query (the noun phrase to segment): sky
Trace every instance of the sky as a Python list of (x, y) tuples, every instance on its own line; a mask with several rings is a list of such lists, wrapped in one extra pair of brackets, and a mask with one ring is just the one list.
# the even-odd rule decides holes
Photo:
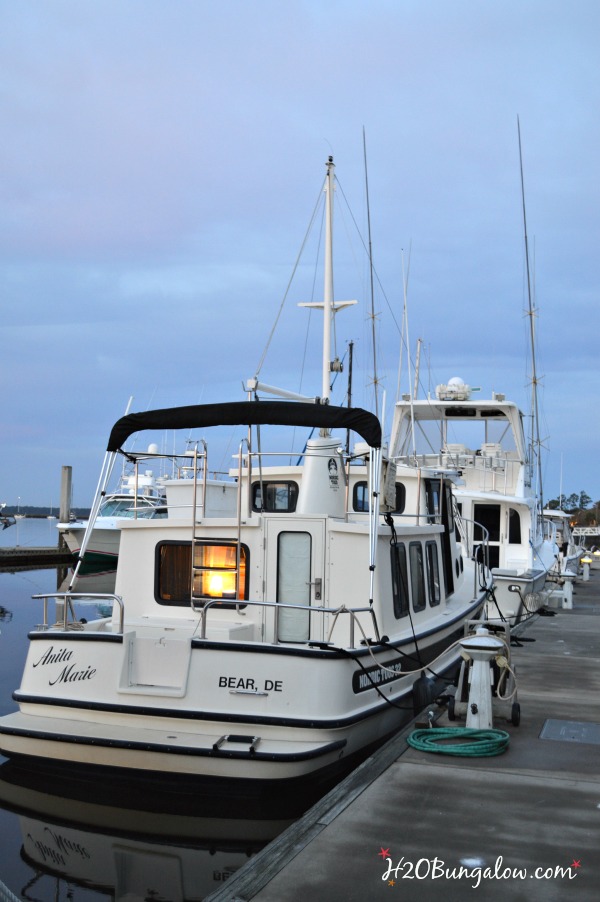
[[(373, 378), (385, 392), (384, 431), (389, 432), (395, 395), (411, 386), (407, 347), (414, 362), (419, 339), (421, 394), (457, 375), (489, 397), (496, 390), (530, 411), (532, 367), (518, 132), (520, 126), (536, 351), (544, 497), (584, 492), (600, 500), (598, 343), (600, 266), (600, 4), (595, 0), (327, 0), (101, 0), (0, 0), (0, 417), (1, 441), (0, 500), (10, 505), (58, 505), (62, 466), (73, 467), (73, 506), (90, 506), (111, 427), (133, 398), (131, 411), (244, 399), (243, 382), (257, 373), (267, 383), (319, 395), (321, 356), (318, 316), (297, 304), (322, 298), (321, 218), (307, 231), (322, 190), (326, 160), (333, 155), (336, 175), (334, 243), (335, 298), (359, 303), (336, 315), (335, 352), (346, 361), (353, 345), (353, 403), (374, 410)], [(334, 387), (333, 403), (345, 403), (348, 366)]]

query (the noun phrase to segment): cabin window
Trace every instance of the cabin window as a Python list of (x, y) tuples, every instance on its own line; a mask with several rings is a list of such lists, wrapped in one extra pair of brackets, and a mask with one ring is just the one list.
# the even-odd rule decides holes
[(423, 610), (426, 605), (424, 576), (423, 557), (423, 549), (421, 543), (417, 542), (411, 542), (409, 548), (410, 570), (412, 603), (414, 613)]
[(252, 509), (257, 512), (276, 512), (289, 513), (295, 511), (298, 497), (298, 485), (294, 482), (284, 482), (258, 481), (252, 484)]
[[(232, 542), (207, 542), (197, 542), (194, 547), (193, 594), (196, 603), (219, 598), (232, 607), (236, 602), (237, 543)], [(155, 597), (159, 604), (174, 606), (190, 606), (192, 591), (192, 543), (165, 542), (157, 545)], [(240, 549), (240, 571), (238, 585), (238, 599), (248, 599), (248, 548), (243, 544)]]
[(474, 504), (474, 537), (475, 541), (481, 541), (483, 538), (482, 526), (487, 530), (489, 541), (497, 543), (500, 539), (500, 505), (496, 504)]
[(459, 527), (459, 519), (462, 519), (462, 503), (456, 501), (456, 512), (457, 516), (455, 519), (455, 539), (457, 543), (460, 543), (462, 539)]
[(430, 607), (440, 604), (441, 598), (440, 572), (439, 570), (437, 546), (435, 542), (430, 541), (426, 543), (426, 561), (428, 581), (428, 590)]
[(464, 418), (475, 417), (477, 416), (477, 412), (476, 408), (468, 407), (470, 408), (460, 407), (449, 407), (444, 410), (444, 415), (449, 418), (451, 417)]
[(427, 479), (425, 482), (426, 495), (427, 517), (429, 523), (441, 523), (441, 505), (440, 480), (436, 479)]
[(406, 549), (404, 544), (395, 543), (391, 545), (391, 564), (392, 588), (394, 615), (398, 620), (408, 614), (408, 581)]
[(521, 525), (520, 516), (517, 510), (510, 508), (509, 511), (509, 539), (508, 537), (509, 544), (521, 544)]
[[(353, 491), (352, 508), (354, 512), (368, 512), (369, 508), (369, 493), (367, 481), (360, 481), (355, 484)], [(395, 482), (395, 507), (392, 513), (399, 515), (404, 512), (406, 500), (406, 491), (405, 486), (401, 483)]]

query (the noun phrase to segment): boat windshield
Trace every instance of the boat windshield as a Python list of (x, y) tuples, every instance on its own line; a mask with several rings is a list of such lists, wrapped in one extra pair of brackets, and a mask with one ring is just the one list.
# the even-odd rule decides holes
[(138, 499), (136, 504), (134, 497), (125, 499), (107, 499), (102, 506), (99, 515), (103, 517), (115, 517), (124, 518), (145, 517), (149, 518), (157, 515), (157, 506), (142, 499)]

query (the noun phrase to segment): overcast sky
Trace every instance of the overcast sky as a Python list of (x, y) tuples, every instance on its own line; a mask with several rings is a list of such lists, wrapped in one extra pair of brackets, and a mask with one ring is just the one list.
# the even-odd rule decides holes
[[(375, 294), (378, 373), (387, 394), (386, 428), (396, 392), (405, 280), (410, 353), (422, 338), (421, 381), (425, 390), (458, 375), (486, 395), (499, 390), (529, 410), (531, 376), (517, 122), (521, 125), (529, 246), (535, 300), (545, 498), (568, 494), (582, 490), (600, 500), (598, 333), (600, 214), (600, 4), (595, 0), (252, 0), (0, 0), (0, 137), (1, 446), (0, 502), (58, 505), (61, 466), (73, 466), (74, 506), (90, 506), (110, 428), (134, 396), (133, 410), (243, 398), (242, 381), (255, 374), (292, 274), (332, 153), (336, 166), (336, 299), (360, 302), (335, 318), (339, 357), (355, 342), (354, 403), (373, 408), (369, 270), (356, 230), (368, 241), (363, 128), (366, 138)], [(296, 303), (322, 297), (317, 221), (261, 370), (263, 381), (319, 395), (321, 352), (315, 317)], [(344, 375), (334, 398), (343, 403)]]

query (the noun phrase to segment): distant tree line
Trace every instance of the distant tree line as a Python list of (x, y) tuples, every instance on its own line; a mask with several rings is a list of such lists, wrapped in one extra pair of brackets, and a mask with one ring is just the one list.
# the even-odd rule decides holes
[(546, 507), (553, 510), (561, 509), (567, 513), (572, 514), (571, 521), (574, 525), (584, 526), (594, 526), (598, 524), (600, 504), (600, 501), (593, 502), (591, 497), (583, 490), (578, 493), (573, 493), (567, 496), (565, 495), (547, 502)]
[[(48, 507), (15, 505), (11, 506), (7, 504), (3, 511), (4, 515), (15, 515), (18, 513), (27, 517), (47, 517), (53, 515), (58, 516), (58, 510)], [(73, 508), (72, 513), (79, 517), (87, 517), (90, 511), (89, 508)]]

